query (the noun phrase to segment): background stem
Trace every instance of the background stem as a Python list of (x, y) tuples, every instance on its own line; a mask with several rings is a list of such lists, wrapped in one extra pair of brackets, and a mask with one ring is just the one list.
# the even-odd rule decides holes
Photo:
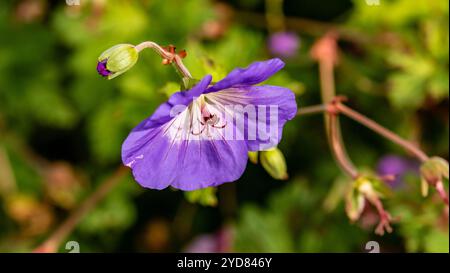
[(321, 105), (316, 105), (304, 107), (302, 107), (298, 110), (297, 115), (308, 115), (320, 113), (325, 113), (327, 109), (327, 106), (323, 104), (319, 104)]
[(121, 180), (128, 172), (128, 168), (124, 166), (119, 166), (117, 170), (98, 187), (89, 197), (85, 199), (77, 209), (73, 211), (70, 215), (55, 231), (50, 237), (32, 252), (57, 252), (58, 249), (63, 240), (69, 235), (86, 214), (92, 210)]
[(283, 0), (266, 0), (265, 3), (265, 8), (266, 12), (265, 12), (267, 24), (267, 28), (270, 33), (272, 33), (285, 30), (284, 18), (283, 5)]
[(337, 116), (338, 115), (330, 113), (328, 116), (329, 120), (328, 126), (329, 124), (330, 145), (337, 162), (341, 169), (353, 179), (357, 179), (359, 175), (357, 170), (346, 156), (342, 142), (338, 138), (337, 129), (338, 131)]
[[(337, 46), (336, 42), (337, 36), (335, 32), (331, 31), (326, 34), (315, 43), (311, 51), (311, 56), (319, 62), (319, 71), (321, 91), (321, 98), (324, 105), (328, 105), (332, 103), (336, 95), (334, 73), (334, 67), (337, 62)], [(330, 115), (326, 112), (324, 115), (326, 133), (328, 142), (331, 149), (336, 160), (340, 166), (344, 166), (353, 170), (357, 170), (348, 155), (341, 135), (341, 131), (338, 116), (333, 116), (333, 131), (331, 132)], [(353, 177), (355, 173), (346, 171), (349, 174)], [(340, 154), (336, 154), (337, 151)]]
[(406, 150), (410, 152), (418, 158), (422, 162), (426, 161), (429, 157), (421, 150), (412, 143), (402, 138), (393, 132), (380, 125), (374, 121), (363, 115), (340, 103), (336, 103), (336, 107), (339, 111), (339, 112), (356, 121), (364, 125), (382, 136), (404, 148)]

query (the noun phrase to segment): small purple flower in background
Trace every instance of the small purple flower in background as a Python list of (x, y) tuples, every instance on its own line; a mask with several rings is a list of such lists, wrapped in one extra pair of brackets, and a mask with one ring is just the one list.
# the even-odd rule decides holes
[(399, 156), (393, 155), (386, 155), (379, 160), (377, 167), (377, 173), (381, 176), (387, 176), (392, 175), (396, 178), (389, 184), (394, 188), (402, 187), (404, 183), (404, 179), (405, 175), (410, 174), (419, 174), (419, 163), (411, 159)]
[(277, 145), (280, 141), (284, 124), (296, 115), (297, 107), (294, 94), (287, 88), (264, 85), (256, 86), (283, 68), (284, 64), (279, 58), (266, 61), (253, 63), (247, 68), (237, 68), (217, 83), (211, 84), (212, 78), (209, 74), (190, 89), (173, 94), (166, 103), (159, 106), (153, 115), (141, 122), (129, 135), (122, 145), (122, 160), (125, 165), (131, 168), (136, 181), (144, 187), (155, 189), (163, 189), (170, 186), (183, 190), (195, 190), (237, 180), (245, 170), (249, 151), (266, 150)]
[(300, 40), (296, 33), (290, 32), (278, 32), (271, 35), (268, 40), (268, 49), (272, 55), (277, 56), (284, 58), (288, 58), (295, 57), (297, 53), (300, 46)]
[(184, 252), (191, 253), (226, 253), (232, 251), (232, 246), (233, 234), (231, 229), (227, 227), (224, 227), (217, 232), (213, 234), (205, 234), (197, 236), (186, 248)]

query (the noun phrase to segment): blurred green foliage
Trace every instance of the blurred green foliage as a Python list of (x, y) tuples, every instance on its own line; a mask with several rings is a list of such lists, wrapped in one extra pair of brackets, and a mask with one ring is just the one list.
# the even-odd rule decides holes
[[(131, 70), (112, 81), (103, 80), (94, 70), (99, 54), (115, 44), (152, 40), (164, 45), (173, 44), (189, 53), (184, 62), (196, 79), (211, 73), (215, 82), (234, 68), (272, 57), (265, 43), (269, 33), (263, 19), (248, 19), (241, 10), (264, 17), (264, 1), (255, 0), (247, 1), (169, 0), (163, 1), (81, 0), (81, 6), (67, 6), (64, 1), (18, 0), (0, 1), (0, 251), (29, 251), (43, 241), (120, 163), (120, 151), (122, 142), (131, 129), (148, 116), (180, 86), (176, 73), (169, 67), (163, 66), (158, 56), (150, 51), (141, 52), (139, 61)], [(129, 175), (84, 218), (67, 240), (79, 240), (82, 251), (180, 251), (197, 235), (214, 231), (228, 224), (234, 226), (234, 250), (249, 252), (360, 252), (368, 240), (378, 240), (383, 251), (448, 252), (448, 216), (443, 215), (443, 205), (433, 194), (425, 199), (420, 196), (419, 178), (411, 175), (406, 186), (396, 190), (387, 203), (387, 209), (400, 218), (394, 225), (394, 233), (380, 238), (372, 233), (377, 217), (368, 207), (359, 222), (352, 225), (344, 213), (343, 190), (350, 182), (342, 178), (328, 150), (321, 116), (298, 118), (287, 124), (279, 147), (286, 158), (289, 180), (277, 181), (270, 177), (260, 165), (249, 164), (243, 177), (234, 183), (186, 194), (168, 189), (161, 191), (141, 189)], [(330, 1), (339, 17), (327, 22), (341, 32), (339, 65), (336, 70), (336, 92), (348, 96), (353, 107), (403, 136), (416, 141), (430, 154), (448, 158), (448, 68), (449, 62), (448, 1), (382, 0), (380, 6), (369, 6), (363, 1)], [(317, 66), (308, 55), (311, 45), (323, 32), (288, 24), (300, 36), (301, 46), (296, 57), (285, 60), (286, 68), (267, 83), (291, 88), (298, 97), (299, 107), (320, 103)], [(404, 154), (399, 148), (343, 118), (343, 132), (350, 154), (359, 167), (374, 169), (380, 157), (391, 153)], [(325, 10), (303, 3), (285, 0), (285, 5), (296, 9), (284, 9), (288, 17), (307, 12), (312, 24), (322, 25), (314, 19), (324, 17)]]
[(383, 44), (376, 45), (366, 48), (382, 58), (384, 65), (388, 65), (389, 73), (386, 80), (390, 86), (387, 96), (394, 107), (416, 110), (421, 107), (427, 99), (439, 102), (448, 97), (449, 67), (449, 55), (448, 51), (449, 41), (448, 12), (449, 7), (447, 1), (436, 1), (431, 4), (424, 0), (416, 1), (400, 0), (398, 1), (383, 1), (382, 5), (374, 7), (366, 5), (363, 1), (355, 1), (355, 9), (350, 23), (366, 30), (365, 34), (374, 35), (385, 29)]
[(249, 252), (351, 252), (363, 247), (363, 242), (368, 239), (360, 228), (350, 225), (342, 209), (338, 212), (326, 213), (317, 213), (322, 207), (324, 192), (311, 189), (312, 185), (301, 179), (293, 179), (289, 185), (269, 197), (267, 208), (262, 209), (251, 205), (246, 206), (242, 209), (241, 218), (237, 227), (235, 246), (238, 251)]

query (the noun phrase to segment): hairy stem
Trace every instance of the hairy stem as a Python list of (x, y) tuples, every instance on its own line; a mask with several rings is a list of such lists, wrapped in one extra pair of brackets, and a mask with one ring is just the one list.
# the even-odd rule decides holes
[(174, 65), (176, 69), (181, 75), (183, 78), (187, 78), (191, 79), (193, 77), (192, 76), (189, 71), (185, 66), (182, 61), (179, 55), (176, 54), (168, 51), (162, 47), (155, 43), (150, 41), (145, 41), (135, 46), (136, 50), (139, 52), (146, 48), (148, 48), (152, 49), (165, 60), (170, 60)]
[(315, 105), (311, 106), (303, 107), (300, 109), (298, 111), (296, 115), (298, 116), (301, 115), (308, 115), (321, 113), (325, 113), (327, 110), (327, 105), (323, 105), (321, 104), (319, 105)]
[(412, 143), (402, 138), (393, 132), (380, 125), (371, 119), (357, 112), (343, 104), (337, 102), (336, 106), (337, 110), (341, 113), (352, 119), (369, 128), (377, 133), (402, 147), (406, 150), (410, 152), (418, 158), (422, 162), (427, 161), (428, 157), (425, 153)]
[[(333, 103), (336, 95), (334, 73), (334, 67), (337, 63), (338, 59), (337, 38), (337, 34), (331, 30), (317, 41), (316, 41), (311, 50), (311, 56), (318, 61), (319, 66), (320, 90), (323, 104), (328, 105)], [(340, 166), (345, 166), (354, 170), (356, 170), (348, 155), (342, 138), (340, 125), (338, 115), (333, 117), (334, 121), (332, 133), (330, 130), (332, 127), (330, 123), (331, 116), (327, 111), (324, 116), (324, 117), (328, 143), (333, 153), (339, 152), (339, 154), (334, 154), (334, 156)], [(354, 172), (346, 172), (353, 177)]]
[(353, 179), (357, 179), (359, 175), (358, 171), (356, 169), (352, 163), (348, 158), (345, 153), (344, 149), (341, 142), (338, 137), (338, 131), (337, 115), (330, 112), (329, 117), (329, 121), (328, 123), (329, 129), (328, 129), (330, 137), (330, 146), (338, 164), (345, 173), (349, 175)]
[(367, 127), (372, 130), (378, 134), (395, 143), (411, 153), (417, 157), (422, 162), (428, 159), (430, 157), (428, 155), (410, 141), (404, 139), (395, 133), (384, 127), (373, 120), (356, 111), (345, 105), (341, 103), (335, 103), (337, 104), (321, 105), (316, 105), (304, 107), (297, 112), (297, 115), (305, 115), (312, 114), (325, 113), (332, 109), (334, 110), (336, 114), (342, 114)]

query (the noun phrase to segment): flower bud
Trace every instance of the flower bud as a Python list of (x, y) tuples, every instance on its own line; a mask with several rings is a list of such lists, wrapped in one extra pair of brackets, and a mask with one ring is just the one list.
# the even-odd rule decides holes
[(420, 169), (422, 179), (421, 183), (422, 193), (423, 196), (427, 196), (428, 192), (428, 186), (432, 186), (436, 189), (443, 200), (448, 206), (448, 197), (444, 187), (443, 180), (445, 179), (449, 180), (449, 167), (448, 163), (445, 159), (438, 157), (431, 157), (423, 163)]
[(109, 79), (112, 79), (127, 71), (137, 62), (139, 54), (134, 45), (128, 44), (119, 44), (112, 47), (103, 52), (98, 59), (97, 70), (100, 75)]
[(449, 166), (447, 161), (439, 157), (432, 157), (423, 163), (420, 169), (422, 179), (432, 186), (435, 186), (437, 182), (442, 181), (444, 177), (445, 178), (448, 179), (449, 177)]
[(269, 150), (263, 151), (260, 152), (260, 158), (261, 164), (268, 173), (274, 178), (280, 180), (284, 180), (288, 179), (287, 168), (285, 159), (283, 153), (276, 147)]

